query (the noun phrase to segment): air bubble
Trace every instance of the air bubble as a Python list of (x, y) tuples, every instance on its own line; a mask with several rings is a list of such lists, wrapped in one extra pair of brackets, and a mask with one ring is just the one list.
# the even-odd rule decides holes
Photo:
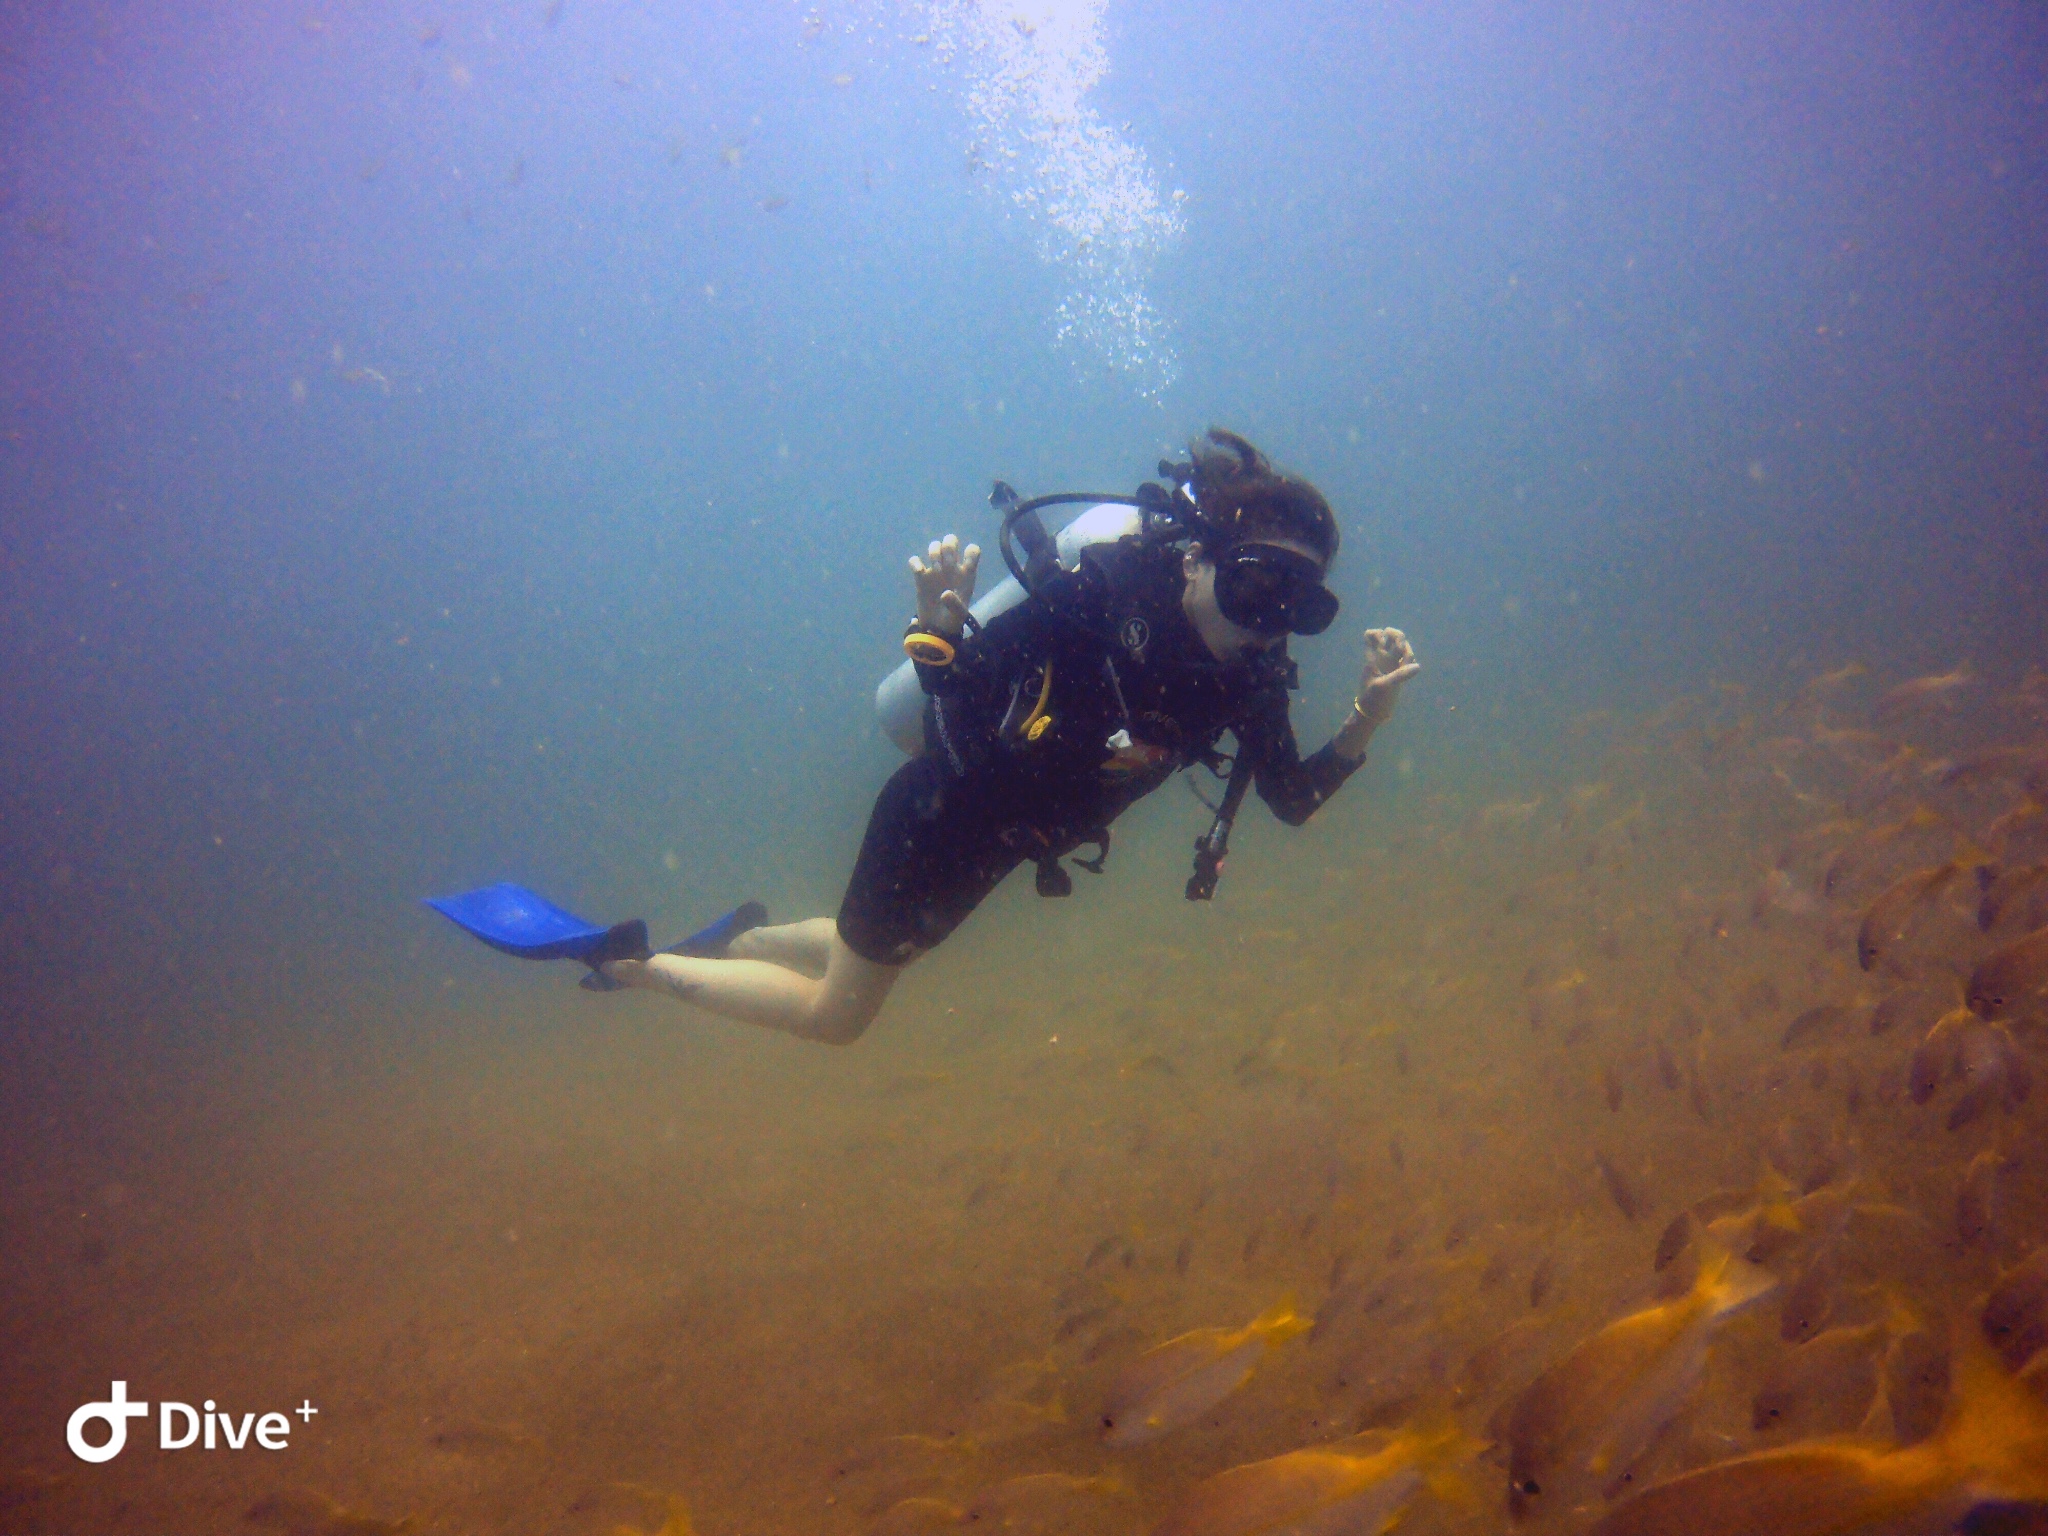
[(1179, 365), (1169, 327), (1150, 300), (1146, 287), (1158, 258), (1184, 234), (1184, 193), (1164, 198), (1145, 151), (1099, 115), (1085, 98), (1108, 70), (1102, 23), (1106, 0), (1032, 0), (1024, 11), (1012, 0), (929, 0), (923, 8), (936, 55), (959, 71), (963, 102), (978, 135), (970, 160), (976, 170), (990, 172), (1034, 233), (1040, 258), (1066, 276), (1067, 290), (1053, 314), (1053, 335), (1092, 364), (1108, 366), (1129, 379), (1141, 396), (1157, 399), (1174, 381)]

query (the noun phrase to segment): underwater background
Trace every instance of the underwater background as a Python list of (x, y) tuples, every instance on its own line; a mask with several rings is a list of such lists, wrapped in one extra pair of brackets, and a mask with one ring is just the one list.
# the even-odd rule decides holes
[[(1937, 1336), (2048, 1238), (2038, 1027), (1988, 1010), (1926, 1093), (1925, 1038), (1986, 954), (2047, 922), (2036, 888), (1983, 915), (1999, 876), (2048, 862), (2029, 830), (2048, 781), (2048, 14), (2036, 5), (1236, 6), (1078, 0), (643, 6), (299, 1), (279, 6), (21, 3), (0, 27), (0, 1285), (0, 1530), (678, 1531), (677, 1497), (702, 1531), (1146, 1530), (1222, 1468), (1448, 1407), (1472, 1433), (1550, 1360), (1652, 1295), (1666, 1218), (1763, 1178), (1909, 1218), (1828, 1233), (1830, 1315), (1862, 1326), (1895, 1301)], [(1214, 904), (1180, 897), (1203, 808), (1171, 785), (1122, 820), (1109, 872), (1051, 903), (1015, 879), (905, 981), (852, 1049), (774, 1038), (487, 952), (418, 899), (513, 879), (601, 921), (643, 915), (661, 943), (754, 896), (779, 919), (834, 912), (874, 794), (898, 760), (871, 707), (912, 608), (905, 558), (948, 530), (992, 545), (988, 489), (1126, 491), (1213, 422), (1320, 486), (1340, 516), (1339, 624), (1295, 646), (1304, 749), (1343, 720), (1366, 623), (1405, 628), (1425, 667), (1349, 789), (1298, 831), (1248, 809)], [(1121, 1368), (1186, 1329), (1243, 1324), (1284, 1298), (1321, 1321), (1223, 1404), (1150, 1447), (1103, 1445), (1096, 1410)], [(103, 1466), (68, 1453), (65, 1420), (122, 1378), (135, 1399), (320, 1410), (281, 1453), (157, 1449), (153, 1421)], [(1793, 1336), (1772, 1312), (1731, 1322), (1643, 1480), (1772, 1445), (1750, 1399)], [(1506, 1472), (1480, 1454), (1473, 1502), (1418, 1500), (1414, 1521), (1503, 1529)], [(1897, 879), (1958, 860), (1864, 963), (1857, 934)], [(1864, 1016), (1913, 987), (1955, 994), (1903, 1029)]]

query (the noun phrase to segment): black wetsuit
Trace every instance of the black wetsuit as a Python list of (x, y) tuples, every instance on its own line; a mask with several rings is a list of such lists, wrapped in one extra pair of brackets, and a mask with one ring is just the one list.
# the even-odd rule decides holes
[(1019, 862), (1037, 861), (1044, 890), (1051, 861), (1099, 840), (1120, 813), (1180, 769), (1208, 755), (1227, 728), (1253, 766), (1255, 789), (1277, 816), (1291, 826), (1304, 821), (1358, 766), (1339, 759), (1331, 744), (1302, 760), (1287, 715), (1294, 668), (1282, 645), (1242, 666), (1217, 665), (1180, 607), (1184, 581), (1178, 548), (1145, 548), (1129, 539), (1084, 549), (1078, 576), (1066, 580), (1060, 609), (1081, 622), (1069, 622), (1042, 602), (1027, 599), (961, 640), (951, 667), (917, 667), (926, 694), (924, 755), (899, 768), (878, 796), (838, 918), (839, 934), (855, 952), (876, 963), (899, 964), (942, 941)]

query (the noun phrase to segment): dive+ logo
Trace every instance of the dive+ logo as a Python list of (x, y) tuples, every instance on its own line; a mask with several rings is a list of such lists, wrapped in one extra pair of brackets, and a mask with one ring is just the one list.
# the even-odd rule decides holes
[(1142, 653), (1149, 640), (1149, 625), (1143, 617), (1133, 616), (1125, 621), (1121, 628), (1119, 637), (1125, 648), (1135, 654)]
[[(205, 1450), (217, 1449), (223, 1440), (229, 1450), (245, 1449), (252, 1441), (260, 1448), (273, 1451), (285, 1450), (291, 1426), (285, 1413), (245, 1413), (238, 1421), (208, 1398), (200, 1411), (185, 1403), (166, 1400), (158, 1404), (160, 1450), (186, 1449), (202, 1438)], [(125, 1448), (129, 1419), (149, 1416), (149, 1403), (127, 1401), (127, 1381), (113, 1380), (109, 1400), (82, 1404), (69, 1418), (65, 1435), (72, 1454), (89, 1463), (105, 1463)], [(84, 1427), (93, 1420), (104, 1421), (109, 1431), (104, 1443), (96, 1445), (87, 1440)], [(320, 1411), (307, 1400), (295, 1412), (307, 1423)]]

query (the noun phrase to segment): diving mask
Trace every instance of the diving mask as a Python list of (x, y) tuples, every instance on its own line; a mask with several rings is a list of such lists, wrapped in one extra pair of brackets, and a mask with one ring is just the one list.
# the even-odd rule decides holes
[(1318, 562), (1294, 550), (1270, 544), (1248, 542), (1231, 547), (1216, 559), (1215, 591), (1219, 609), (1230, 622), (1261, 636), (1321, 634), (1335, 620), (1340, 600), (1321, 584), (1322, 570)]

